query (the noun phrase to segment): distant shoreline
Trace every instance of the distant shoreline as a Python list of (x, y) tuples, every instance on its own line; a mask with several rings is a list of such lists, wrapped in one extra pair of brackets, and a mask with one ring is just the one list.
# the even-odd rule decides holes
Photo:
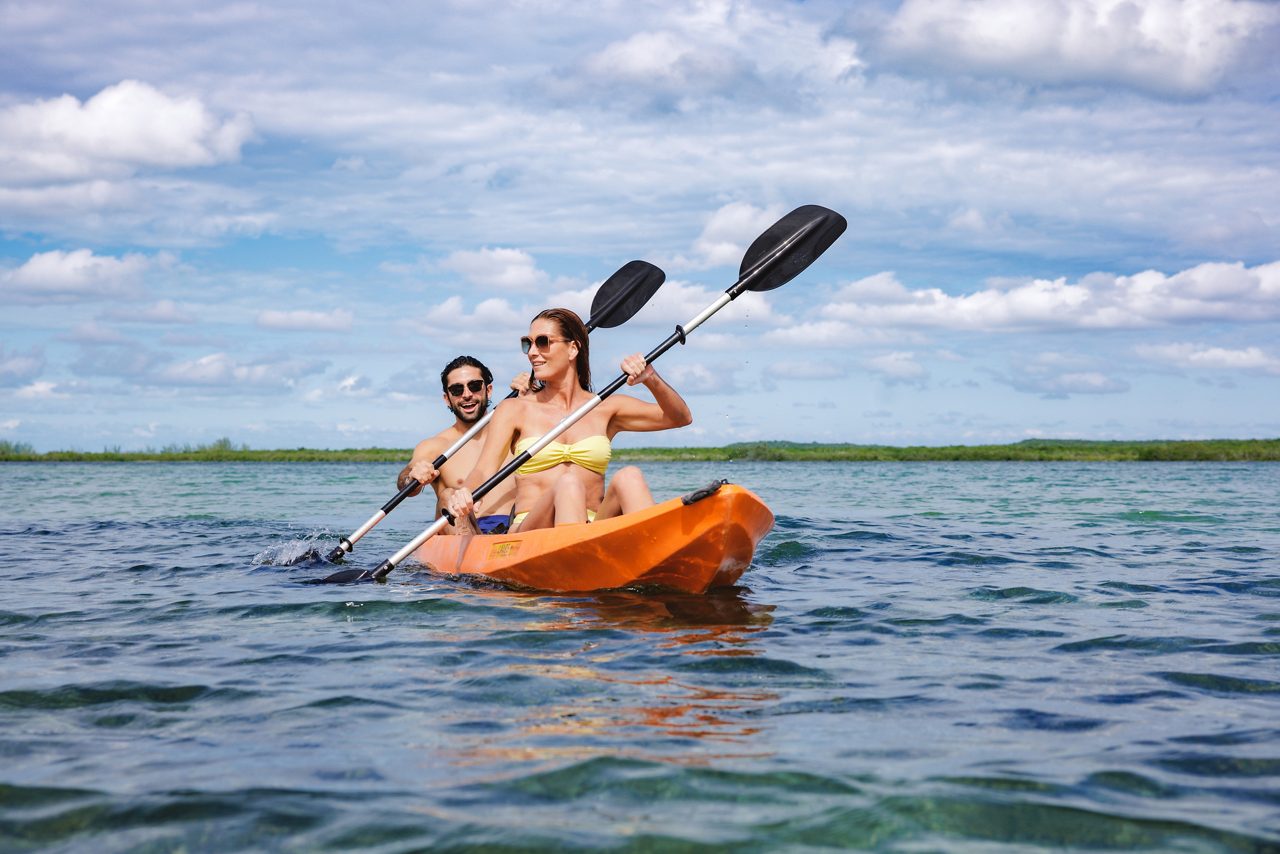
[[(1280, 439), (1251, 439), (1247, 440), (1162, 440), (1137, 441), (1029, 440), (1001, 445), (906, 446), (800, 443), (781, 441), (746, 442), (719, 447), (649, 448), (616, 448), (612, 459), (617, 462), (688, 461), (920, 462), (925, 461), (1132, 462), (1155, 461), (1280, 461)], [(257, 451), (224, 439), (208, 445), (168, 447), (159, 450), (125, 451), (110, 448), (100, 452), (58, 451), (38, 453), (25, 444), (0, 441), (0, 462), (408, 462), (412, 449), (377, 448), (330, 450), (305, 448)]]

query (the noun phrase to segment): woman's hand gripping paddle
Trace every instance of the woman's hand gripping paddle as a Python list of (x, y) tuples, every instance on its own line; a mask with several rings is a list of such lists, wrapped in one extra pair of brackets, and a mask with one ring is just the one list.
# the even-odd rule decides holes
[[(836, 212), (820, 206), (808, 205), (792, 211), (760, 235), (750, 246), (743, 259), (738, 280), (711, 305), (682, 326), (677, 326), (675, 332), (644, 358), (650, 364), (677, 343), (684, 344), (687, 335), (744, 291), (766, 291), (781, 287), (813, 263), (846, 229), (847, 221)], [(474, 491), (473, 496), (477, 501), (513, 473), (606, 398), (626, 384), (627, 374), (622, 374), (544, 435), (525, 451), (509, 462)], [(323, 579), (323, 583), (342, 583), (367, 580), (381, 581), (415, 550), (453, 521), (445, 514), (402, 549), (371, 572), (342, 571)]]
[[(602, 284), (593, 298), (590, 317), (586, 324), (588, 332), (598, 328), (614, 328), (632, 318), (648, 301), (665, 281), (665, 273), (655, 265), (641, 260), (632, 260), (619, 269)], [(418, 481), (412, 480), (367, 521), (348, 537), (344, 538), (325, 556), (329, 562), (338, 563), (347, 554), (353, 551), (355, 543), (371, 530), (397, 506), (422, 486)], [(431, 463), (434, 468), (439, 469), (486, 426), (494, 415), (491, 409), (461, 437)], [(518, 392), (512, 391), (507, 398), (515, 397)], [(317, 556), (310, 553), (303, 558)]]

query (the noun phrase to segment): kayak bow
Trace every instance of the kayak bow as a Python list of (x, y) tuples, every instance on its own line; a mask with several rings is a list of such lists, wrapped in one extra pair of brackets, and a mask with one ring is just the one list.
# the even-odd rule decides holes
[(570, 525), (497, 536), (440, 536), (429, 539), (414, 552), (414, 557), (430, 571), (441, 575), (479, 578), (515, 587), (557, 592), (582, 592), (633, 587), (659, 587), (701, 594), (712, 588), (733, 585), (750, 564), (756, 546), (773, 526), (773, 513), (755, 494), (740, 486), (718, 482), (701, 490), (636, 512), (588, 524)]

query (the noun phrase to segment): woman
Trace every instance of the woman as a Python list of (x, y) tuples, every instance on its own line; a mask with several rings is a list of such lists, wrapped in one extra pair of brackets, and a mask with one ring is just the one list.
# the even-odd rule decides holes
[[(655, 431), (690, 425), (692, 414), (683, 400), (638, 353), (621, 361), (629, 385), (645, 384), (657, 403), (616, 394), (609, 396), (527, 462), (515, 473), (516, 491), (511, 530), (528, 530), (608, 518), (651, 506), (654, 502), (640, 470), (632, 465), (615, 472), (606, 491), (604, 479), (614, 436), (622, 431)], [(559, 307), (538, 313), (521, 343), (542, 389), (526, 392), (498, 407), (488, 427), (480, 456), (464, 484), (448, 496), (447, 505), (455, 518), (469, 514), (475, 506), (470, 493), (495, 473), (509, 453), (520, 454), (594, 396), (590, 389), (589, 332), (576, 313)]]

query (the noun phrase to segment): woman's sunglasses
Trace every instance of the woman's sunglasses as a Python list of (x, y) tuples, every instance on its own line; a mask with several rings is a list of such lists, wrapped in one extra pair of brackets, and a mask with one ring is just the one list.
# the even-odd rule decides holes
[(450, 395), (454, 397), (461, 397), (464, 391), (464, 388), (474, 394), (480, 393), (486, 385), (482, 379), (473, 379), (465, 384), (459, 383), (455, 383), (448, 386), (447, 390)]
[(551, 343), (556, 341), (563, 342), (570, 340), (565, 338), (555, 338), (545, 335), (539, 335), (533, 338), (526, 336), (521, 337), (520, 341), (522, 352), (527, 355), (532, 348), (536, 347), (540, 351), (546, 351), (549, 347)]

